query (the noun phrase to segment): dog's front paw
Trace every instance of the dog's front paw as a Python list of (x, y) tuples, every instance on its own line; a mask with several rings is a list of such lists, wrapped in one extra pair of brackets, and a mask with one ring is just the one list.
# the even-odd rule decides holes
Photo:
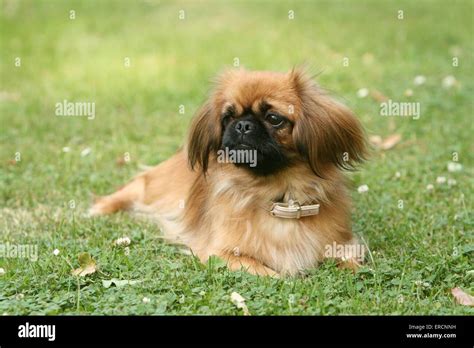
[(221, 257), (227, 261), (227, 265), (229, 269), (233, 271), (242, 270), (254, 275), (263, 276), (269, 276), (275, 278), (280, 278), (280, 274), (274, 270), (266, 266), (260, 262), (252, 258), (247, 256), (242, 256), (226, 255)]
[(341, 260), (338, 264), (338, 267), (342, 269), (349, 269), (353, 271), (355, 273), (362, 265), (363, 264), (354, 258), (349, 258), (351, 259), (345, 259)]

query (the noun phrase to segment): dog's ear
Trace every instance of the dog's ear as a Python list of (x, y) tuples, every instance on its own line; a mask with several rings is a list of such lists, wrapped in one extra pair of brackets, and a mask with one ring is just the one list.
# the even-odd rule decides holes
[(320, 177), (324, 177), (324, 168), (331, 164), (343, 169), (352, 170), (360, 162), (366, 158), (367, 150), (366, 138), (360, 122), (348, 108), (328, 95), (318, 87), (303, 70), (294, 70), (289, 73), (289, 77), (301, 101), (301, 115), (297, 120), (293, 132), (294, 142), (300, 154), (307, 159), (312, 170)]
[(207, 101), (200, 109), (195, 116), (192, 122), (188, 136), (187, 149), (188, 162), (193, 170), (197, 167), (201, 169), (203, 173), (206, 173), (208, 166), (210, 153), (216, 153), (220, 147), (221, 137), (221, 125), (214, 111), (214, 107), (210, 101)]

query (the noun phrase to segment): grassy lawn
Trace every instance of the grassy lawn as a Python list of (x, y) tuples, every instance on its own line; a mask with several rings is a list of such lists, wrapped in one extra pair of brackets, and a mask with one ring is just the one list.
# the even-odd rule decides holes
[[(457, 304), (449, 291), (456, 286), (471, 294), (474, 290), (473, 255), (473, 102), (473, 1), (464, 1), (304, 1), (294, 2), (270, 1), (197, 2), (137, 1), (1, 1), (0, 25), (0, 244), (37, 246), (38, 260), (0, 256), (0, 314), (243, 314), (230, 300), (231, 292), (242, 294), (252, 315), (353, 314), (473, 314), (473, 309)], [(364, 267), (356, 274), (338, 268), (328, 261), (304, 277), (273, 279), (229, 272), (217, 259), (205, 265), (159, 239), (159, 225), (124, 214), (94, 219), (84, 217), (93, 193), (105, 195), (140, 171), (140, 165), (155, 165), (173, 154), (182, 143), (191, 117), (207, 94), (211, 77), (226, 67), (231, 67), (236, 57), (245, 68), (284, 71), (299, 63), (308, 63), (318, 75), (319, 82), (344, 100), (360, 117), (369, 135), (401, 134), (403, 140), (390, 151), (375, 150), (370, 161), (358, 172), (349, 174), (353, 199), (353, 230), (367, 242), (371, 252)], [(393, 100), (418, 102), (422, 106), (420, 119), (381, 116), (378, 92)], [(55, 104), (64, 100), (95, 102), (95, 118), (55, 116)], [(78, 254), (88, 252), (97, 263), (98, 271), (85, 277), (72, 276), (71, 269), (79, 267)], [(104, 287), (103, 279), (139, 280), (133, 285)], [(129, 248), (113, 246), (113, 241), (126, 235), (132, 240)], [(452, 173), (447, 166), (455, 156), (463, 169)], [(454, 76), (456, 83), (442, 87), (445, 76)], [(426, 77), (426, 83), (416, 85), (413, 81), (418, 74)], [(360, 194), (356, 189), (366, 183), (370, 191)], [(366, 98), (357, 97), (362, 88), (370, 90)], [(446, 177), (446, 183), (437, 183), (437, 177)], [(404, 19), (398, 19), (398, 10), (403, 10)], [(294, 19), (287, 18), (290, 10), (294, 10)], [(70, 19), (70, 10), (75, 10), (75, 19)], [(458, 58), (458, 66), (453, 66), (453, 56)]]

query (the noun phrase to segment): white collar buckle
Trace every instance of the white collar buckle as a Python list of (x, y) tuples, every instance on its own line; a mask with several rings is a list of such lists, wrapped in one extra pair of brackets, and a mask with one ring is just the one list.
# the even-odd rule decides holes
[(306, 205), (301, 206), (297, 201), (289, 200), (289, 203), (273, 203), (270, 213), (273, 216), (283, 218), (292, 219), (292, 218), (296, 219), (300, 219), (301, 217), (317, 215), (319, 212), (320, 204)]

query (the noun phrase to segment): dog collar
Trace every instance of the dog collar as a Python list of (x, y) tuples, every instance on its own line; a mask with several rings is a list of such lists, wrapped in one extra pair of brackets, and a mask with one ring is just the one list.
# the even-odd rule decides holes
[(273, 203), (270, 213), (272, 216), (289, 219), (298, 219), (302, 217), (309, 216), (317, 215), (319, 212), (320, 204), (306, 205), (300, 205), (297, 201), (289, 200), (289, 203)]

